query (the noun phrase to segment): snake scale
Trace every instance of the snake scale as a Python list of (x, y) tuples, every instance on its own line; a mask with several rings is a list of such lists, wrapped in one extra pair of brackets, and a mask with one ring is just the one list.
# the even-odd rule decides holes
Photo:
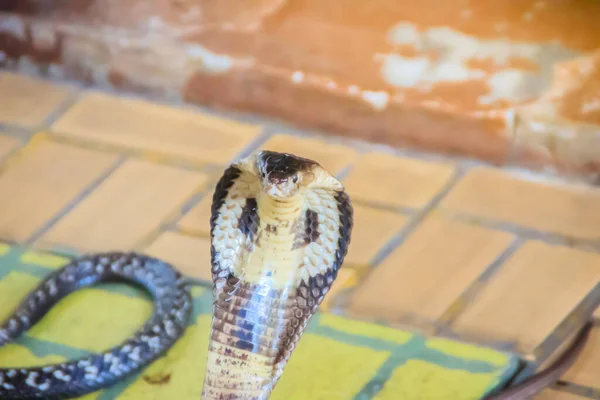
[[(259, 151), (227, 167), (216, 185), (212, 201), (210, 224), (211, 248), (211, 269), (213, 284), (213, 313), (202, 395), (202, 399), (263, 400), (268, 399), (309, 322), (333, 284), (348, 252), (353, 226), (353, 208), (349, 197), (340, 182), (314, 161), (285, 153)], [(154, 311), (146, 323), (122, 343), (101, 353), (58, 364), (27, 368), (0, 369), (0, 399), (62, 399), (78, 397), (110, 386), (138, 372), (163, 355), (183, 334), (191, 316), (192, 302), (187, 281), (172, 265), (141, 253), (109, 252), (81, 256), (47, 277), (24, 300), (0, 327), (0, 346), (13, 341), (41, 319), (58, 301), (74, 291), (103, 282), (127, 282), (145, 288), (154, 298)], [(519, 389), (530, 390), (533, 385), (525, 383), (504, 399), (521, 399)], [(539, 378), (533, 383), (540, 387)]]

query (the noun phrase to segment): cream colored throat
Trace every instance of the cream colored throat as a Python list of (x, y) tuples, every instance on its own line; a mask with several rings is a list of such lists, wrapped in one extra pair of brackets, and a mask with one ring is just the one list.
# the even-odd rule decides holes
[(258, 284), (266, 284), (277, 289), (282, 289), (294, 283), (299, 272), (303, 255), (303, 250), (293, 248), (298, 230), (303, 226), (302, 217), (304, 213), (303, 206), (303, 200), (299, 195), (283, 200), (275, 199), (265, 194), (261, 194), (257, 200), (257, 211), (259, 219), (259, 224), (253, 246), (253, 250), (249, 253), (246, 262), (242, 264), (243, 279), (247, 282)]

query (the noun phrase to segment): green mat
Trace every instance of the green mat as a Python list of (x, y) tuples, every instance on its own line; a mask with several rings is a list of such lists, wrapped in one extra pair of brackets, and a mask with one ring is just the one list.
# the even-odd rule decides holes
[[(521, 363), (517, 355), (440, 338), (429, 338), (410, 332), (348, 319), (320, 312), (313, 319), (272, 396), (273, 400), (427, 399), (464, 400), (480, 398), (515, 375)], [(144, 293), (125, 285), (103, 285), (75, 293), (59, 303), (44, 319), (17, 342), (0, 349), (0, 367), (32, 366), (52, 362), (58, 362), (116, 345), (144, 322), (151, 312), (151, 302)], [(166, 356), (154, 363), (140, 374), (109, 389), (83, 397), (87, 399), (199, 399), (203, 382), (212, 304), (211, 292), (207, 287), (193, 287), (194, 313), (191, 324), (185, 335)], [(65, 264), (69, 259), (55, 254), (34, 252), (0, 243), (0, 319), (7, 317), (21, 300), (48, 272)]]

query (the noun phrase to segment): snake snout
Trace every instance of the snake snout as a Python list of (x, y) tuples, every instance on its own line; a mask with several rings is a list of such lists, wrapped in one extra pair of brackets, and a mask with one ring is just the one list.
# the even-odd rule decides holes
[(292, 177), (277, 173), (273, 172), (267, 176), (265, 184), (265, 190), (268, 195), (274, 198), (279, 199), (285, 198), (293, 196), (297, 193), (298, 189), (297, 180), (295, 181)]

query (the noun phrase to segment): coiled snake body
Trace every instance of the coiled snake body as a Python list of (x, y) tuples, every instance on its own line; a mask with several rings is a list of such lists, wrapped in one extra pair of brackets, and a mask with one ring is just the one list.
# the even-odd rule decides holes
[[(309, 322), (333, 284), (347, 252), (353, 226), (353, 207), (340, 182), (328, 173), (316, 162), (288, 154), (260, 151), (228, 167), (217, 184), (214, 193), (210, 220), (211, 234), (211, 260), (213, 284), (213, 316), (207, 357), (206, 362), (202, 398), (207, 399), (265, 400), (269, 397)], [(0, 327), (0, 346), (13, 340), (42, 318), (45, 313), (62, 298), (75, 290), (101, 282), (124, 280), (143, 285), (155, 298), (153, 314), (144, 326), (121, 344), (104, 352), (61, 364), (30, 368), (0, 369), (0, 399), (60, 399), (76, 397), (108, 387), (140, 370), (165, 353), (182, 335), (189, 320), (192, 304), (186, 281), (172, 266), (153, 258), (135, 253), (105, 253), (79, 258), (47, 277)], [(563, 360), (559, 365), (507, 392), (488, 398), (523, 399), (555, 380), (568, 362)], [(589, 331), (589, 324), (567, 357), (571, 361)]]
[(192, 302), (184, 280), (171, 266), (153, 258), (133, 253), (119, 253), (115, 252), (85, 256), (75, 260), (46, 278), (21, 304), (13, 315), (7, 319), (0, 328), (0, 346), (12, 341), (41, 319), (46, 312), (61, 299), (76, 290), (101, 282), (124, 281), (136, 283), (148, 289), (155, 298), (154, 312), (144, 326), (121, 344), (98, 354), (92, 354), (78, 360), (34, 368), (20, 368), (0, 369), (0, 399), (60, 399), (77, 397), (109, 386), (138, 371), (160, 356), (177, 341), (186, 327), (190, 314)]

